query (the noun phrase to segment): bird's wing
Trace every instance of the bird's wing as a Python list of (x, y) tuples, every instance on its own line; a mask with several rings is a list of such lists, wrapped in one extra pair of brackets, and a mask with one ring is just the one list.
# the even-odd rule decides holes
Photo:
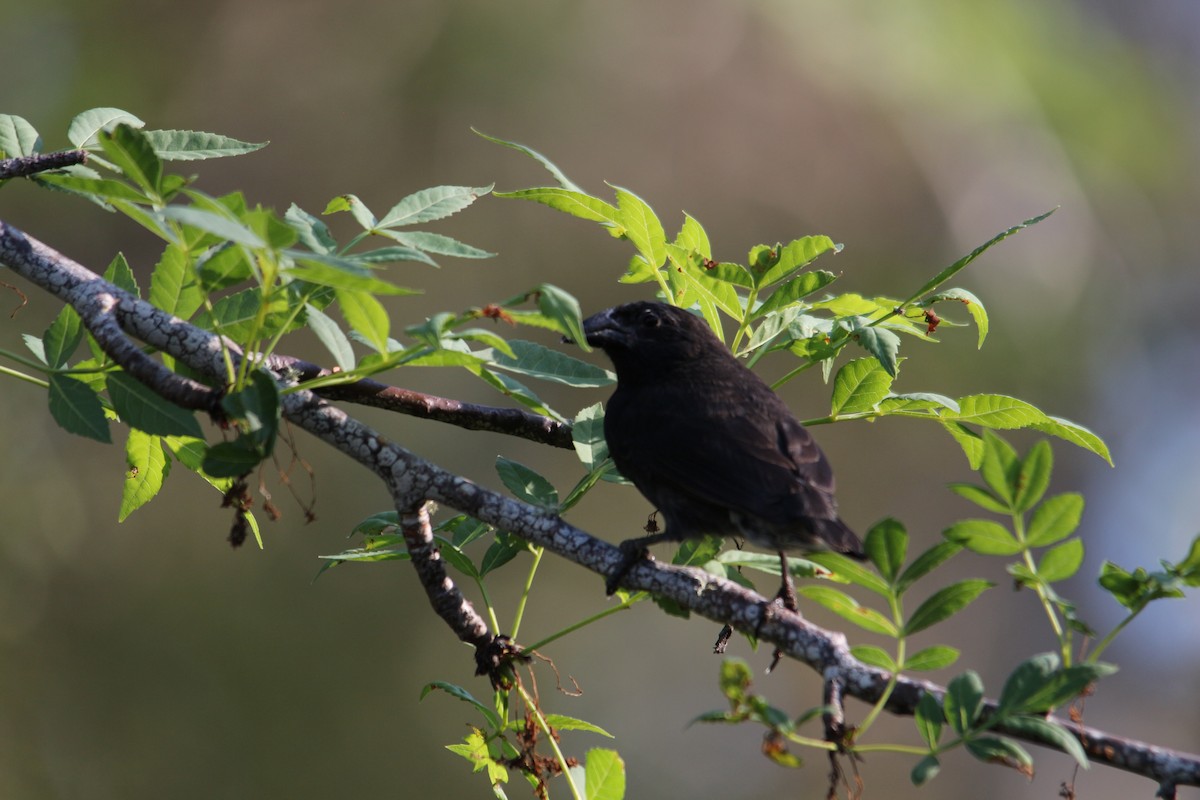
[(731, 510), (754, 515), (781, 525), (804, 518), (837, 519), (832, 470), (811, 435), (774, 396), (754, 407), (714, 405), (694, 409), (683, 403), (673, 408), (660, 405), (652, 412), (644, 413), (637, 427), (640, 433), (623, 442), (616, 460), (637, 468), (622, 467), (637, 484), (640, 474), (672, 486), (676, 491)]

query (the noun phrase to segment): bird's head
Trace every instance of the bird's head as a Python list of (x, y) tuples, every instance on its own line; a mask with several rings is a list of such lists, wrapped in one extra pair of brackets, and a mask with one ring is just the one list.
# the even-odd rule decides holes
[(646, 369), (664, 370), (709, 354), (728, 354), (724, 347), (701, 318), (681, 308), (655, 302), (635, 302), (617, 306), (595, 314), (584, 320), (583, 327), (588, 343), (604, 350), (613, 362), (620, 379), (631, 377), (631, 373)]

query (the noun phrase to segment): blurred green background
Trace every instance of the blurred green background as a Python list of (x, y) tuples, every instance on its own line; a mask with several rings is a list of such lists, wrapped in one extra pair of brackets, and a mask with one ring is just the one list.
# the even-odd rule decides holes
[[(242, 188), (252, 202), (319, 211), (334, 194), (354, 192), (379, 211), (425, 185), (452, 183), (518, 188), (547, 180), (535, 163), (473, 136), (469, 126), (537, 147), (595, 193), (609, 180), (640, 193), (673, 229), (683, 208), (705, 223), (720, 258), (740, 260), (751, 245), (824, 232), (847, 248), (823, 267), (844, 273), (838, 289), (900, 296), (1002, 228), (1058, 205), (1053, 218), (992, 250), (956, 281), (981, 296), (992, 316), (992, 336), (977, 354), (972, 331), (947, 330), (935, 352), (910, 341), (899, 391), (1007, 392), (1093, 428), (1110, 442), (1117, 467), (1058, 444), (1055, 489), (1087, 493), (1085, 568), (1065, 590), (1101, 629), (1118, 619), (1116, 603), (1091, 588), (1104, 558), (1132, 567), (1180, 557), (1200, 526), (1200, 448), (1197, 248), (1200, 6), (1188, 0), (1093, 0), (642, 2), (216, 0), (207, 4), (50, 0), (0, 0), (9, 35), (0, 54), (0, 111), (25, 116), (58, 148), (71, 116), (91, 106), (121, 106), (159, 128), (195, 128), (273, 144), (250, 157), (193, 165), (211, 194)], [(180, 469), (157, 500), (118, 527), (122, 452), (56, 430), (40, 390), (5, 380), (0, 400), (0, 796), (16, 798), (489, 797), (484, 779), (442, 748), (467, 734), (471, 709), (442, 694), (417, 702), (424, 682), (445, 679), (487, 696), (468, 651), (436, 620), (405, 563), (340, 568), (312, 584), (319, 554), (340, 551), (354, 522), (388, 505), (384, 491), (348, 461), (301, 436), (297, 447), (315, 469), (315, 489), (299, 474), (296, 493), (318, 500), (312, 525), (276, 480), (268, 482), (284, 519), (264, 525), (267, 549), (230, 551), (217, 495)], [(585, 693), (567, 698), (540, 669), (541, 698), (548, 709), (597, 722), (618, 738), (568, 734), (568, 753), (615, 744), (629, 767), (629, 797), (824, 797), (826, 762), (817, 755), (798, 773), (763, 761), (756, 730), (685, 726), (695, 715), (720, 706), (712, 623), (665, 618), (648, 604), (553, 646), (547, 654)], [(488, 198), (438, 229), (500, 254), (492, 261), (393, 266), (396, 282), (426, 288), (425, 297), (390, 300), (394, 329), (434, 313), (500, 300), (547, 280), (576, 293), (587, 312), (649, 292), (616, 283), (632, 250), (589, 225), (535, 206)], [(817, 431), (838, 472), (844, 516), (861, 531), (886, 514), (903, 518), (917, 543), (931, 544), (950, 521), (976, 512), (942, 487), (970, 477), (961, 451), (931, 425), (892, 421)], [(1152, 608), (1110, 653), (1124, 668), (1086, 703), (1087, 723), (1179, 749), (1200, 751), (1198, 601), (1193, 597)], [(960, 644), (993, 693), (1015, 663), (1052, 645), (1040, 611), (1028, 593), (1013, 596), (999, 561), (962, 557), (958, 569), (1000, 584), (965, 613), (917, 642)], [(0, 192), (0, 216), (99, 271), (122, 249), (145, 282), (157, 245), (133, 225), (79, 201), (14, 183)], [(869, 797), (1052, 797), (1073, 772), (1068, 760), (1038, 750), (1035, 782), (955, 753), (926, 791), (908, 786), (909, 759), (876, 755), (861, 766)], [(415, 451), (496, 488), (493, 460), (499, 452), (573, 483), (579, 468), (569, 453), (356, 408), (355, 413)], [(538, 638), (606, 605), (600, 578), (547, 558), (521, 638)], [(636, 532), (648, 508), (631, 490), (604, 484), (572, 514), (572, 521), (615, 542)], [(30, 305), (1, 293), (0, 348), (21, 352), (20, 332), (40, 333), (58, 307), (23, 283)], [(757, 687), (795, 713), (820, 701), (819, 677), (788, 663)], [(409, 369), (396, 383), (478, 402), (499, 402), (482, 383), (450, 371)], [(1080, 773), (1080, 796), (1121, 799), (1151, 787), (1111, 769)], [(789, 385), (786, 397), (802, 417), (823, 413), (829, 392), (812, 372)], [(545, 397), (569, 415), (607, 393), (546, 390)], [(507, 617), (524, 568), (492, 581)], [(730, 650), (762, 669), (768, 658), (736, 639)], [(312, 342), (301, 338), (283, 349), (320, 359)], [(907, 737), (912, 722), (895, 719), (883, 728)], [(843, 627), (815, 609), (816, 622)]]

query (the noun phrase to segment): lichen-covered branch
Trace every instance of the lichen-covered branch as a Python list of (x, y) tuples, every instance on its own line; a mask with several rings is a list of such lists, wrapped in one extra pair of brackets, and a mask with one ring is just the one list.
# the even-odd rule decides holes
[(87, 159), (87, 152), (83, 150), (69, 150), (46, 154), (40, 154), (0, 159), (0, 180), (29, 176), (38, 173), (85, 163)]
[[(539, 443), (567, 449), (573, 448), (570, 426), (555, 419), (514, 408), (503, 408), (465, 402), (393, 386), (369, 379), (363, 379), (350, 383), (324, 386), (314, 391), (322, 397), (354, 403), (454, 425), (465, 429), (495, 432), (527, 439)], [(275, 372), (292, 371), (302, 382), (336, 374), (311, 362), (285, 355), (273, 355), (267, 359), (267, 367)]]
[[(596, 591), (623, 560), (620, 549), (585, 533), (551, 513), (507, 497), (447, 471), (383, 437), (312, 392), (298, 391), (283, 395), (283, 414), (292, 422), (348, 456), (386, 482), (402, 516), (405, 535), (419, 551), (414, 560), (435, 609), (466, 642), (500, 645), (495, 652), (506, 653), (504, 637), (489, 635), (482, 621), (446, 576), (432, 547), (424, 501), (432, 500), (510, 532), (597, 574)], [(882, 695), (891, 675), (854, 659), (843, 634), (819, 628), (786, 609), (776, 608), (766, 615), (764, 598), (730, 581), (693, 568), (666, 566), (645, 559), (632, 567), (621, 581), (622, 587), (660, 594), (692, 612), (770, 642), (788, 656), (811, 667), (843, 695), (874, 704)], [(221, 342), (214, 335), (172, 317), (112, 285), (81, 266), (0, 221), (0, 262), (85, 314), (96, 297), (111, 296), (117, 303), (103, 312), (112, 315), (123, 332), (169, 354), (198, 372), (218, 379), (225, 374)], [(1158, 784), (1160, 796), (1171, 796), (1178, 785), (1200, 786), (1200, 756), (1175, 751), (1063, 722), (1078, 738), (1092, 761), (1147, 777)], [(885, 706), (890, 713), (912, 716), (923, 693), (943, 697), (944, 687), (901, 676)], [(1054, 746), (1000, 724), (994, 729), (1019, 739)], [(984, 713), (995, 713), (996, 705), (988, 704)]]

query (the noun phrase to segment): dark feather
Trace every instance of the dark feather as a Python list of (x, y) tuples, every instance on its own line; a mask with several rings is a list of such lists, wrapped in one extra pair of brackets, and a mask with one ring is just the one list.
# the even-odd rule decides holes
[(861, 545), (852, 531), (838, 518), (832, 469), (810, 433), (798, 422), (780, 398), (764, 382), (732, 356), (701, 319), (681, 309), (654, 303), (631, 303), (592, 316), (583, 324), (590, 343), (605, 350), (615, 366), (619, 384), (606, 408), (605, 433), (615, 465), (663, 513), (668, 537), (678, 539), (706, 535), (740, 535), (761, 546), (779, 550), (831, 549), (861, 557)]

